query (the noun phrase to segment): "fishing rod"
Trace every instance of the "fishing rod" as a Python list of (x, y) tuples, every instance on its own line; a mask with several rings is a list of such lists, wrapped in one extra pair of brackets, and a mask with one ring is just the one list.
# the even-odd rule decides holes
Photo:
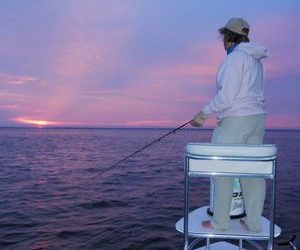
[(177, 131), (189, 124), (192, 120), (188, 120), (190, 121), (186, 122), (180, 126), (176, 128), (164, 135), (153, 141), (141, 148), (137, 150), (131, 154), (120, 160), (115, 163), (91, 179), (92, 181), (100, 176), (101, 176), (106, 172), (110, 170), (118, 165), (123, 162), (137, 154), (141, 152), (147, 148), (159, 142), (164, 138), (170, 135), (171, 134), (175, 134), (176, 132)]

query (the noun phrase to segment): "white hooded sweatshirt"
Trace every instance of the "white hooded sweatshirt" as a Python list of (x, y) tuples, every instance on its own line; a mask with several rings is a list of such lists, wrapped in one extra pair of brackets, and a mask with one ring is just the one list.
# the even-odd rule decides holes
[(217, 92), (214, 98), (203, 108), (203, 112), (208, 115), (210, 115), (216, 112), (218, 115), (218, 119), (230, 116), (245, 116), (265, 113), (265, 108), (264, 89), (263, 85), (264, 79), (264, 71), (261, 59), (267, 57), (268, 53), (266, 48), (249, 43), (240, 43), (224, 60), (219, 67), (217, 75)]

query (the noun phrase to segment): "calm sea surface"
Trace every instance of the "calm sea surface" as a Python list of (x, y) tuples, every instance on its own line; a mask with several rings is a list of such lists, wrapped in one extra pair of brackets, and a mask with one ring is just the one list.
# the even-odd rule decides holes
[[(169, 131), (162, 129), (25, 129), (0, 128), (0, 249), (75, 249), (123, 250), (182, 249), (183, 236), (175, 231), (174, 223), (183, 216), (183, 157), (185, 144), (189, 142), (209, 142), (212, 130), (183, 130), (153, 146), (95, 179), (98, 174), (118, 160), (128, 155)], [(278, 145), (279, 149), (276, 216), (276, 223), (282, 227), (282, 237), (276, 241), (284, 240), (293, 235), (297, 235), (298, 241), (300, 237), (300, 199), (300, 131), (267, 131), (265, 143), (273, 143)], [(209, 204), (209, 180), (193, 178), (192, 185), (191, 209)]]

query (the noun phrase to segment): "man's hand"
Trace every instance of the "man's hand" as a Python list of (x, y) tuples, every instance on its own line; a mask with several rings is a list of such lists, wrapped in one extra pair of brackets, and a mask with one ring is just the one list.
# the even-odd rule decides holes
[(198, 114), (197, 113), (193, 119), (190, 124), (195, 127), (199, 127), (203, 126), (204, 123), (208, 117), (203, 111), (200, 111)]

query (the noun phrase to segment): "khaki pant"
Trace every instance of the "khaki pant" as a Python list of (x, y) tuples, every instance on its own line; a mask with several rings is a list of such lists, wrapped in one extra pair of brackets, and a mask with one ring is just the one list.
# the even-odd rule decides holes
[[(264, 123), (265, 115), (262, 114), (258, 115), (235, 117), (226, 117), (219, 122), (213, 133), (213, 136), (211, 142), (218, 144), (262, 144), (264, 135)], [(241, 178), (240, 180), (246, 214), (247, 214), (245, 222), (251, 231), (261, 231), (261, 218), (266, 192), (266, 183), (264, 179), (252, 178)], [(213, 209), (214, 213), (212, 223), (215, 229), (229, 230), (230, 212), (232, 197), (232, 184), (233, 178), (225, 177), (213, 177), (214, 187), (214, 205)]]

